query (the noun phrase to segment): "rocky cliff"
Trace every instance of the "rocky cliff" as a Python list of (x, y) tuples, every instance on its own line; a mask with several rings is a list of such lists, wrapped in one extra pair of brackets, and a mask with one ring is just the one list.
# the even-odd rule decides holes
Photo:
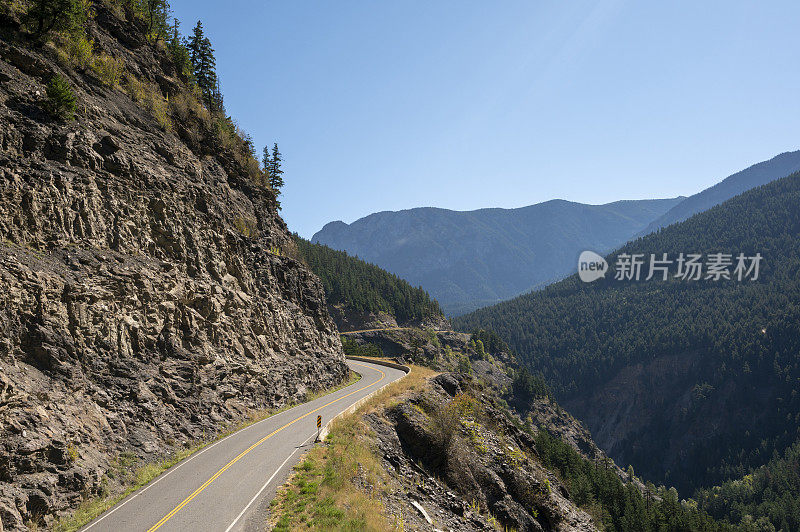
[(494, 403), (492, 392), (463, 373), (445, 373), (435, 377), (420, 391), (410, 393), (390, 408), (364, 415), (365, 422), (375, 434), (375, 442), (385, 468), (403, 488), (389, 491), (384, 503), (389, 513), (400, 516), (412, 530), (434, 530), (441, 529), (465, 531), (495, 530), (542, 531), (593, 531), (598, 529), (590, 516), (572, 501), (568, 490), (558, 477), (540, 464), (534, 436), (514, 424), (522, 421)]
[[(206, 437), (252, 412), (301, 400), (308, 391), (339, 383), (347, 373), (341, 346), (318, 280), (302, 263), (291, 258), (292, 243), (271, 190), (252, 181), (244, 164), (220, 146), (196, 115), (173, 106), (186, 92), (163, 47), (149, 44), (132, 14), (98, 3), (86, 30), (98, 53), (119, 61), (129, 86), (149, 87), (171, 105), (172, 125), (129, 93), (61, 60), (57, 46), (26, 41), (14, 16), (3, 18), (0, 46), (0, 459), (0, 518), (6, 530), (20, 529), (27, 521), (49, 523), (87, 497), (108, 489), (108, 465), (123, 452), (147, 460)], [(46, 84), (57, 73), (67, 79), (78, 97), (76, 120), (59, 122), (43, 111)]]

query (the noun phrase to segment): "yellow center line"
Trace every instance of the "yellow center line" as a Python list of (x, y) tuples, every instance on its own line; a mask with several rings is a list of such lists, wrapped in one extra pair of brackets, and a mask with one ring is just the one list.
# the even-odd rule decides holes
[[(229, 462), (209, 479), (152, 527), (147, 532), (153, 532), (157, 530), (210, 485), (216, 479), (242, 458), (254, 449), (270, 438), (293, 424), (318, 411), (339, 401), (366, 389), (382, 381), (387, 376), (384, 372), (376, 368), (371, 368), (381, 372), (381, 378), (374, 382), (317, 408), (295, 419), (272, 432), (252, 445)], [(367, 367), (365, 364), (352, 363), (360, 366)]]

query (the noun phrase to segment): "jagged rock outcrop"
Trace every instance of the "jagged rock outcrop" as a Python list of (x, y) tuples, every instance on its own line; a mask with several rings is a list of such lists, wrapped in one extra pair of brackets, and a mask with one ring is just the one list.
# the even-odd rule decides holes
[(464, 358), (469, 359), (469, 370), (476, 379), (488, 386), (509, 405), (513, 412), (530, 423), (534, 433), (543, 430), (568, 444), (586, 459), (614, 470), (621, 480), (631, 483), (644, 493), (644, 486), (640, 480), (632, 478), (621, 468), (595, 443), (593, 436), (583, 423), (574, 417), (549, 396), (531, 397), (515, 393), (513, 386), (513, 369), (517, 367), (516, 357), (512, 353), (504, 351), (494, 351), (481, 358), (471, 343), (472, 335), (454, 331), (439, 331), (410, 328), (395, 330), (378, 330), (349, 334), (348, 338), (363, 347), (371, 344), (379, 347), (382, 353), (396, 358), (399, 362), (421, 364), (445, 371), (464, 371)]
[[(413, 393), (387, 411), (367, 414), (364, 418), (376, 435), (376, 444), (386, 468), (404, 489), (388, 494), (384, 503), (388, 512), (401, 515), (411, 528), (421, 530), (491, 530), (500, 528), (527, 531), (559, 530), (580, 531), (597, 530), (590, 516), (573, 503), (567, 490), (556, 476), (538, 464), (534, 438), (513, 424), (493, 403), (474, 381), (463, 374), (446, 373), (435, 377), (424, 390)], [(401, 510), (410, 502), (416, 508), (419, 513)], [(433, 517), (430, 521), (424, 518), (425, 513)]]
[[(49, 521), (76, 506), (83, 497), (107, 489), (105, 475), (113, 458), (126, 451), (146, 460), (210, 435), (250, 413), (303, 399), (307, 391), (340, 383), (347, 371), (335, 325), (327, 313), (323, 291), (316, 277), (290, 254), (292, 243), (270, 190), (251, 183), (237, 162), (203, 144), (203, 137), (176, 124), (176, 134), (163, 131), (148, 111), (118, 89), (102, 86), (93, 76), (61, 67), (52, 48), (38, 48), (14, 37), (14, 28), (5, 28), (0, 47), (0, 336), (0, 518), (6, 530), (19, 530), (27, 520)], [(168, 93), (179, 85), (162, 49), (145, 44), (136, 27), (98, 3), (88, 30), (98, 48), (124, 61), (126, 69)], [(56, 122), (41, 110), (46, 84), (55, 72), (68, 78), (77, 94), (80, 113), (75, 121)]]

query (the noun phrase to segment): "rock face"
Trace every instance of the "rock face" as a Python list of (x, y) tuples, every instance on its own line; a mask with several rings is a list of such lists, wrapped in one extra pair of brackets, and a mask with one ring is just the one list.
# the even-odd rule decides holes
[[(378, 346), (384, 355), (395, 357), (397, 361), (406, 364), (419, 364), (458, 374), (464, 356), (469, 359), (470, 370), (475, 378), (490, 388), (508, 403), (514, 413), (534, 424), (534, 432), (544, 430), (571, 446), (586, 459), (598, 463), (604, 463), (613, 469), (624, 482), (631, 482), (627, 474), (595, 443), (593, 435), (582, 423), (549, 397), (523, 397), (514, 393), (509, 369), (517, 367), (517, 360), (513, 354), (501, 351), (486, 352), (491, 356), (481, 359), (470, 344), (471, 335), (454, 331), (439, 331), (412, 329), (399, 330), (377, 330), (348, 335), (350, 339), (363, 346), (370, 344)], [(595, 419), (590, 415), (592, 402), (587, 400), (585, 404), (570, 403), (571, 408), (580, 406), (590, 420)], [(645, 487), (637, 480), (632, 481), (642, 491)], [(599, 412), (603, 412), (601, 408), (594, 407)]]
[[(62, 69), (47, 48), (36, 49), (6, 36), (0, 43), (0, 252), (0, 515), (5, 530), (19, 530), (28, 519), (47, 522), (78, 505), (82, 497), (108, 489), (106, 474), (113, 460), (125, 452), (144, 459), (160, 456), (181, 445), (207, 437), (254, 412), (303, 399), (308, 391), (340, 383), (347, 373), (337, 331), (328, 314), (321, 285), (304, 265), (289, 257), (293, 242), (277, 212), (273, 192), (251, 183), (238, 163), (160, 128), (149, 114), (119, 90), (103, 87), (88, 75)], [(144, 43), (100, 3), (90, 29), (93, 39), (109, 53), (125, 60), (126, 68), (167, 88), (178, 84), (162, 66), (166, 53)], [(81, 110), (75, 122), (55, 122), (40, 110), (47, 80), (56, 71), (71, 79)]]
[(414, 320), (398, 321), (396, 317), (386, 312), (361, 312), (346, 308), (344, 305), (333, 305), (329, 304), (328, 309), (331, 316), (336, 324), (339, 331), (347, 332), (376, 329), (404, 327), (402, 328), (414, 327), (424, 329), (443, 330), (450, 329), (450, 324), (444, 316), (437, 316)]
[[(430, 386), (411, 395), (382, 414), (366, 414), (366, 421), (376, 435), (376, 445), (383, 457), (384, 466), (406, 490), (389, 494), (384, 502), (388, 512), (399, 515), (415, 530), (435, 530), (425, 515), (434, 516), (437, 527), (452, 530), (493, 530), (499, 528), (523, 531), (597, 531), (590, 517), (570, 500), (570, 495), (557, 477), (539, 465), (533, 437), (510, 422), (481, 389), (470, 389), (476, 384), (462, 374), (444, 373), (432, 379)], [(402, 511), (408, 501), (418, 512)], [(465, 405), (467, 412), (457, 409), (456, 404)], [(494, 517), (495, 523), (487, 519), (487, 511)], [(462, 420), (453, 424), (453, 418)]]

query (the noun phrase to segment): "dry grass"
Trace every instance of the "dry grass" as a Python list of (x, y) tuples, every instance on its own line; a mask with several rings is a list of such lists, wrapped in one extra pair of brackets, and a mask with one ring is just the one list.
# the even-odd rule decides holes
[(124, 89), (134, 102), (140, 103), (145, 101), (146, 96), (145, 85), (132, 75), (127, 74)]
[(175, 119), (182, 123), (187, 124), (192, 117), (196, 117), (203, 125), (207, 129), (211, 128), (212, 122), (212, 118), (210, 112), (201, 104), (200, 96), (187, 90), (178, 93), (174, 97), (170, 99), (169, 106), (172, 113)]
[(297, 467), (289, 488), (281, 493), (283, 514), (276, 524), (275, 531), (302, 529), (350, 531), (354, 530), (379, 532), (387, 529), (387, 520), (383, 515), (381, 502), (374, 493), (368, 494), (352, 481), (355, 477), (361, 485), (376, 486), (385, 486), (385, 475), (373, 449), (366, 438), (366, 427), (353, 415), (334, 422), (327, 446), (318, 446), (308, 453), (302, 463)]
[(125, 81), (124, 90), (135, 102), (144, 104), (158, 123), (162, 130), (170, 132), (174, 130), (169, 110), (169, 102), (162, 94), (160, 89), (157, 84), (151, 83), (143, 83), (129, 73), (125, 77)]
[(255, 155), (249, 149), (253, 146), (248, 147), (246, 140), (250, 137), (241, 127), (236, 121), (220, 115), (215, 115), (213, 126), (214, 132), (221, 149), (231, 154), (236, 161), (246, 173), (252, 182), (262, 185), (264, 185), (264, 178), (260, 168), (260, 164)]
[(143, 83), (129, 73), (125, 77), (125, 81), (124, 90), (135, 102), (144, 104), (148, 109), (164, 131), (173, 131), (173, 126), (169, 110), (169, 102), (162, 94), (160, 88), (155, 83)]
[(412, 366), (412, 371), (404, 378), (389, 385), (360, 407), (354, 414), (341, 417), (333, 422), (325, 445), (313, 448), (295, 468), (295, 472), (272, 503), (275, 531), (311, 530), (340, 531), (370, 531), (403, 530), (402, 522), (393, 522), (385, 515), (380, 496), (392, 488), (392, 481), (384, 471), (380, 462), (380, 454), (374, 444), (374, 436), (363, 420), (363, 414), (398, 403), (405, 394), (421, 387), (435, 372), (427, 368)]
[(185, 449), (179, 450), (162, 460), (135, 467), (136, 459), (122, 455), (113, 462), (109, 474), (118, 476), (125, 487), (124, 491), (116, 495), (104, 493), (97, 497), (85, 500), (71, 516), (59, 519), (51, 529), (56, 532), (72, 532), (78, 530), (135, 491), (146, 485), (162, 473), (212, 442), (208, 441)]

